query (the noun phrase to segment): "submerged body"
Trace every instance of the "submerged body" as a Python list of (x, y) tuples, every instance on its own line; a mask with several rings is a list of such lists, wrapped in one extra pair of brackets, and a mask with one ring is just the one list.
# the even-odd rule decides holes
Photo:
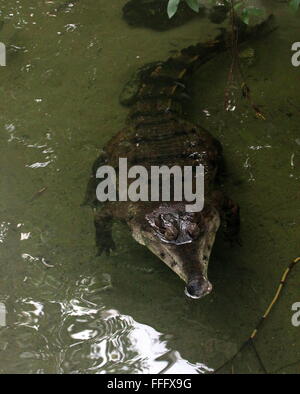
[[(226, 236), (230, 241), (236, 239), (239, 229), (239, 207), (219, 189), (218, 179), (222, 162), (222, 151), (220, 143), (207, 131), (185, 119), (183, 107), (188, 96), (186, 88), (189, 76), (195, 67), (208, 61), (213, 55), (226, 48), (226, 41), (223, 34), (215, 41), (205, 44), (199, 44), (183, 50), (176, 56), (150, 67), (142, 76), (141, 86), (132, 105), (125, 127), (107, 143), (94, 165), (86, 196), (86, 203), (94, 207), (95, 217), (96, 239), (99, 255), (104, 251), (108, 253), (115, 247), (112, 237), (112, 224), (114, 219), (125, 221), (129, 227), (135, 240), (149, 249), (173, 270), (181, 278), (186, 282), (186, 294), (193, 298), (199, 298), (209, 293), (212, 288), (207, 276), (207, 269), (210, 255), (218, 229), (223, 225)], [(178, 202), (174, 198), (167, 202), (161, 200), (152, 202), (142, 201), (121, 201), (100, 203), (96, 197), (96, 191), (99, 180), (94, 177), (99, 166), (110, 165), (118, 171), (119, 158), (127, 158), (129, 166), (141, 165), (149, 170), (151, 166), (166, 166), (170, 168), (174, 166), (197, 166), (201, 164), (204, 168), (204, 208), (199, 212), (186, 212), (186, 201)]]

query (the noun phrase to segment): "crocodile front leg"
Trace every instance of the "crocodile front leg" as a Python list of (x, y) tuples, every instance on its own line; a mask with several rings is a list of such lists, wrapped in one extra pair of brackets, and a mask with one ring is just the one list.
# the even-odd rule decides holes
[(96, 236), (97, 256), (100, 256), (104, 251), (108, 257), (109, 253), (116, 248), (113, 240), (112, 233), (113, 217), (109, 209), (105, 208), (99, 209), (94, 211), (94, 221), (96, 232)]
[(232, 244), (237, 243), (241, 246), (241, 240), (239, 235), (240, 229), (240, 209), (238, 204), (218, 190), (213, 193), (215, 204), (220, 213), (222, 224), (223, 233), (224, 239)]
[(222, 216), (223, 222), (223, 232), (225, 240), (230, 242), (231, 244), (238, 243), (241, 247), (241, 241), (239, 233), (240, 233), (240, 210), (239, 205), (229, 198), (225, 196), (223, 204)]
[(96, 178), (96, 173), (99, 167), (105, 165), (107, 162), (107, 157), (106, 152), (102, 151), (98, 158), (95, 161), (93, 165), (89, 181), (86, 189), (84, 201), (82, 202), (81, 206), (90, 206), (96, 209), (99, 205), (99, 201), (97, 200), (96, 193), (96, 189), (99, 181)]

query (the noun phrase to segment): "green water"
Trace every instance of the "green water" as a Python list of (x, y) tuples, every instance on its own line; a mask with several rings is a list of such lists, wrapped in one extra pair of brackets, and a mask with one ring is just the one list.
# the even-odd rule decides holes
[[(299, 255), (300, 142), (299, 137), (300, 103), (300, 69), (291, 65), (291, 44), (300, 40), (299, 14), (293, 15), (284, 3), (271, 2), (279, 27), (276, 32), (252, 45), (256, 54), (254, 64), (244, 71), (254, 99), (266, 115), (266, 121), (257, 120), (248, 104), (242, 101), (234, 112), (225, 113), (223, 109), (224, 88), (230, 63), (230, 54), (222, 54), (198, 71), (195, 80), (191, 116), (214, 134), (223, 144), (228, 167), (227, 191), (241, 205), (243, 246), (231, 247), (219, 239), (216, 244), (209, 268), (209, 276), (214, 286), (214, 293), (199, 301), (188, 300), (183, 294), (184, 283), (157, 259), (133, 240), (122, 225), (116, 225), (114, 233), (118, 249), (111, 257), (95, 257), (94, 232), (91, 210), (80, 207), (92, 163), (104, 143), (123, 127), (127, 109), (120, 106), (118, 98), (121, 88), (135, 69), (148, 62), (164, 59), (174, 50), (206, 39), (217, 27), (197, 18), (183, 26), (161, 33), (146, 29), (129, 27), (121, 17), (122, 0), (106, 1), (78, 0), (72, 7), (53, 10), (60, 1), (25, 0), (0, 0), (0, 20), (4, 22), (0, 35), (8, 50), (6, 67), (1, 67), (0, 156), (1, 179), (0, 224), (0, 301), (6, 309), (6, 320), (0, 328), (0, 373), (203, 373), (217, 367), (230, 358), (249, 335), (272, 298), (283, 271), (291, 260)], [(256, 340), (256, 348), (268, 372), (300, 372), (300, 329), (291, 325), (292, 303), (299, 301), (300, 267), (295, 267), (281, 298)], [(251, 347), (246, 347), (224, 372), (263, 372)]]

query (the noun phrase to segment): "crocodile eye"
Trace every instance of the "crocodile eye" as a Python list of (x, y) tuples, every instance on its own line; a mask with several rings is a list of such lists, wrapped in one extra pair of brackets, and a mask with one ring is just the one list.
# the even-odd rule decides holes
[(178, 230), (173, 226), (172, 227), (168, 227), (165, 231), (164, 234), (164, 238), (169, 241), (174, 240), (177, 238), (178, 234)]
[(187, 232), (190, 236), (190, 237), (194, 239), (198, 237), (200, 233), (200, 230), (197, 224), (195, 223), (190, 223), (187, 227)]

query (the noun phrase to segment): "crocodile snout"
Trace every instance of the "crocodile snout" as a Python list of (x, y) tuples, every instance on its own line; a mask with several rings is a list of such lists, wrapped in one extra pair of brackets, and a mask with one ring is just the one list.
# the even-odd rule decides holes
[(189, 297), (194, 299), (198, 299), (203, 297), (211, 292), (212, 288), (212, 286), (210, 282), (206, 278), (202, 277), (201, 277), (190, 279), (185, 289), (185, 294)]

